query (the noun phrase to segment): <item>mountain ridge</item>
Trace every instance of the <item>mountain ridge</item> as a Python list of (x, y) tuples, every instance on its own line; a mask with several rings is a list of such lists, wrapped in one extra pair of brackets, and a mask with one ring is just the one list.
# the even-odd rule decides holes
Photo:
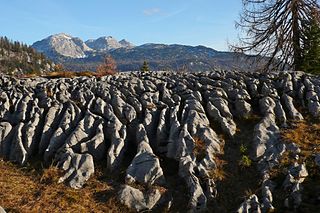
[[(80, 71), (89, 70), (95, 70), (99, 64), (103, 63), (104, 59), (107, 55), (111, 55), (116, 60), (119, 71), (126, 71), (139, 70), (144, 60), (149, 62), (151, 70), (196, 71), (202, 71), (220, 69), (233, 69), (247, 71), (248, 69), (252, 70), (252, 66), (255, 69), (259, 67), (251, 57), (245, 55), (232, 52), (218, 51), (212, 48), (201, 45), (195, 46), (176, 44), (170, 44), (148, 43), (136, 46), (130, 42), (124, 39), (119, 41), (115, 38), (111, 36), (103, 36), (96, 39), (91, 39), (84, 41), (77, 37), (73, 37), (64, 33), (60, 33), (48, 37), (40, 41), (35, 42), (32, 46), (38, 51), (44, 54), (55, 62), (63, 64), (68, 70)], [(244, 59), (249, 59), (250, 63), (243, 63)]]

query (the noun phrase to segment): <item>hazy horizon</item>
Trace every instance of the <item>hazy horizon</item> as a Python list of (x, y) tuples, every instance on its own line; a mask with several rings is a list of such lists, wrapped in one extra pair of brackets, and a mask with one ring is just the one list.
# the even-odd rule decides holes
[(80, 38), (84, 40), (93, 39), (103, 36), (112, 36), (119, 40), (125, 39), (137, 45), (148, 43), (179, 44), (195, 46), (199, 45), (203, 45), (217, 50), (224, 51), (228, 50), (227, 42), (236, 42), (237, 32), (234, 26), (234, 22), (238, 17), (241, 7), (241, 1), (232, 0), (231, 2), (203, 0), (192, 0), (188, 1), (176, 0), (173, 2), (166, 0), (161, 1), (155, 0), (140, 0), (137, 2), (131, 2), (126, 0), (118, 1), (110, 1), (94, 0), (86, 3), (73, 0), (68, 1), (56, 0), (35, 0), (30, 3), (30, 1), (13, 0), (2, 4), (2, 11), (0, 22), (2, 29), (1, 36), (6, 36), (11, 39), (20, 41), (30, 45), (35, 42), (43, 39), (53, 34), (64, 33)]

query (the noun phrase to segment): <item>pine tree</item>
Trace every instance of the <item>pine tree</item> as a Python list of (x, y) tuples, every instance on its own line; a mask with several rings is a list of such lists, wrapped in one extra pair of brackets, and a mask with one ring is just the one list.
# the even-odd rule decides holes
[(140, 69), (140, 71), (145, 72), (146, 72), (150, 71), (149, 66), (146, 60), (145, 62), (144, 60), (143, 65)]
[(315, 74), (320, 74), (320, 27), (317, 15), (314, 12), (314, 15), (309, 25), (309, 27), (305, 35), (303, 52), (302, 69), (303, 71)]
[[(0, 37), (0, 72), (7, 73), (17, 74), (30, 73), (38, 73), (44, 71), (52, 71), (51, 64), (52, 66), (52, 62), (45, 57), (45, 56), (41, 54), (36, 52), (33, 48), (27, 45), (17, 41), (13, 42), (6, 37)], [(16, 70), (20, 73), (15, 73)], [(49, 69), (48, 67), (49, 64)]]

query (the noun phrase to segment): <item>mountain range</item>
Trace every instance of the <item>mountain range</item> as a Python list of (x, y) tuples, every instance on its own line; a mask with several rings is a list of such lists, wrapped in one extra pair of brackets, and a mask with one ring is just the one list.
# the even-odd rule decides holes
[(254, 57), (232, 52), (221, 52), (205, 46), (192, 46), (175, 44), (171, 45), (150, 43), (137, 46), (124, 39), (119, 41), (111, 36), (106, 36), (95, 39), (84, 41), (80, 38), (71, 36), (64, 33), (59, 33), (48, 37), (40, 41), (35, 42), (31, 47), (44, 54), (56, 63), (61, 63), (69, 70), (79, 71), (90, 70), (95, 70), (98, 65), (102, 63), (107, 55), (111, 55), (116, 60), (119, 71), (127, 71), (138, 70), (144, 61), (148, 62), (151, 70), (172, 70), (176, 71), (180, 70), (189, 71), (203, 71), (217, 69), (233, 69), (247, 71), (251, 71), (256, 61)]

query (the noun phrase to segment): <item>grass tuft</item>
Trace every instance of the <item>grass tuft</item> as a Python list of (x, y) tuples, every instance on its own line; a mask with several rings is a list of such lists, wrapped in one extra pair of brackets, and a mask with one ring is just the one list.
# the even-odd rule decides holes
[(196, 159), (199, 163), (206, 155), (206, 145), (204, 141), (197, 137), (195, 137), (193, 138), (194, 142), (194, 147), (193, 152), (196, 157)]

